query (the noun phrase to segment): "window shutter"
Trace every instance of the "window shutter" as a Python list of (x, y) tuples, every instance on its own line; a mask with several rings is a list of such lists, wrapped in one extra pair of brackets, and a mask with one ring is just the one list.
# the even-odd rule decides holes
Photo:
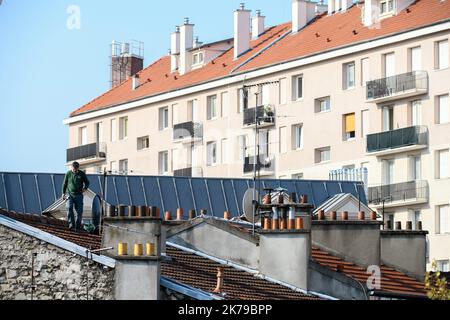
[(346, 133), (348, 133), (356, 131), (355, 128), (355, 114), (349, 114), (345, 116), (346, 129)]

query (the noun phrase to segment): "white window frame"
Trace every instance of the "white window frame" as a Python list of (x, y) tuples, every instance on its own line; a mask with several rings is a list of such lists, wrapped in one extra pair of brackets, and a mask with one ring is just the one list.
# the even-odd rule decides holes
[(293, 138), (294, 142), (293, 146), (293, 150), (303, 150), (304, 148), (304, 128), (303, 124), (297, 124), (293, 126)]
[(201, 65), (204, 63), (204, 53), (200, 51), (201, 52), (194, 53), (192, 57), (192, 66), (196, 66)]
[(84, 126), (79, 128), (79, 146), (83, 146), (88, 144), (88, 127), (86, 126)]
[(123, 159), (119, 161), (119, 173), (122, 175), (128, 175), (128, 159)]
[(450, 153), (449, 149), (445, 149), (441, 150), (438, 150), (437, 153), (437, 179), (445, 179), (450, 178)]
[(164, 106), (166, 107), (159, 108), (158, 112), (159, 124), (159, 129), (160, 131), (167, 130), (169, 127), (169, 108), (168, 106)]
[(443, 205), (441, 205), (437, 206), (437, 216), (438, 214), (437, 220), (438, 226), (437, 230), (437, 234), (450, 234), (450, 206), (447, 204)]
[[(343, 77), (344, 82), (343, 89), (346, 90), (350, 90), (355, 88), (356, 84), (356, 65), (354, 61), (344, 63), (343, 68), (344, 72)], [(353, 72), (350, 72), (351, 68), (349, 67), (352, 66), (353, 68)], [(350, 81), (352, 78), (353, 82)]]
[(207, 166), (212, 167), (210, 166), (214, 166), (218, 164), (217, 161), (218, 157), (217, 156), (217, 143), (216, 141), (212, 141), (207, 143)]
[(449, 49), (449, 43), (448, 39), (444, 39), (446, 40), (437, 41), (436, 44), (435, 48), (436, 52), (436, 69), (439, 70), (443, 70), (448, 69), (450, 64)]
[[(316, 108), (315, 112), (318, 113), (327, 113), (331, 111), (331, 99), (329, 95), (328, 97), (324, 97), (316, 99), (315, 105), (316, 103), (315, 110)], [(325, 106), (325, 108), (322, 107)]]
[(410, 181), (414, 181), (421, 180), (422, 176), (422, 160), (421, 155), (413, 155), (409, 157), (409, 179)]
[[(381, 16), (390, 14), (394, 12), (395, 10), (395, 5), (396, 5), (394, 0), (381, 0), (380, 3), (379, 7), (380, 9), (380, 14)], [(383, 11), (383, 7), (387, 8), (385, 9), (387, 10)]]
[(116, 142), (117, 140), (117, 120), (114, 118), (115, 119), (111, 119), (110, 125), (111, 123), (111, 128), (110, 133), (111, 131), (111, 142)]
[[(325, 148), (320, 148), (316, 149), (316, 164), (320, 164), (327, 163), (331, 161), (331, 147), (323, 147)], [(323, 156), (325, 155), (328, 155), (328, 157)]]
[(416, 71), (421, 71), (422, 69), (422, 53), (421, 46), (417, 46), (415, 47), (409, 48), (409, 71), (413, 72)]
[(158, 155), (158, 170), (160, 175), (167, 175), (169, 172), (169, 152), (167, 151), (160, 151)]
[[(299, 101), (303, 99), (304, 95), (304, 77), (302, 73), (301, 75), (299, 75), (293, 76), (292, 80), (293, 88), (293, 101)], [(299, 83), (299, 82), (301, 81), (301, 87)]]
[(147, 150), (151, 147), (150, 146), (149, 136), (145, 136), (137, 138), (137, 149), (138, 151)]
[(437, 271), (444, 272), (450, 272), (450, 261), (448, 260), (438, 260), (436, 261), (437, 265)]
[[(217, 95), (212, 95), (207, 97), (207, 120), (213, 120), (218, 118), (217, 101)], [(211, 102), (215, 101), (214, 102), (214, 103)]]
[(127, 116), (123, 117), (120, 117), (119, 120), (119, 140), (124, 140), (128, 138), (129, 122), (127, 121), (129, 121)]
[(366, 86), (367, 82), (370, 81), (370, 58), (362, 58), (361, 61), (361, 86)]
[(437, 124), (445, 124), (450, 123), (450, 98), (449, 94), (445, 94), (437, 96)]

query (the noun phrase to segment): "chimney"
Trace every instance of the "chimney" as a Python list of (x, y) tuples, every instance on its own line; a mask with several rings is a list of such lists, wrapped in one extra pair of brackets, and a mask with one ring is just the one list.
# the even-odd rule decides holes
[(257, 39), (260, 35), (264, 33), (265, 29), (265, 16), (262, 16), (261, 14), (261, 10), (257, 10), (257, 14), (256, 16), (252, 18), (252, 39)]
[(171, 58), (171, 71), (172, 73), (178, 70), (179, 65), (180, 45), (180, 28), (181, 27), (177, 26), (176, 31), (171, 34), (171, 52), (170, 50)]
[(335, 9), (335, 0), (328, 0), (328, 15), (330, 15), (334, 13)]
[(342, 11), (345, 11), (351, 7), (353, 3), (353, 0), (341, 0), (342, 2), (341, 7)]
[(223, 285), (224, 279), (223, 281), (224, 268), (222, 267), (218, 267), (217, 270), (217, 285), (213, 292), (216, 293), (221, 293), (223, 289)]
[(180, 29), (180, 54), (179, 73), (182, 75), (190, 71), (192, 62), (191, 59), (192, 55), (189, 51), (193, 46), (193, 39), (194, 25), (189, 23), (189, 18), (185, 18), (185, 22)]
[(240, 8), (234, 12), (234, 58), (236, 59), (240, 57), (243, 53), (247, 52), (250, 48), (250, 23), (251, 11), (245, 9), (245, 4), (241, 2)]
[[(161, 219), (150, 217), (136, 217), (131, 215), (124, 217), (104, 217), (103, 222), (102, 247), (114, 247), (115, 249), (107, 251), (107, 255), (113, 257), (116, 261), (116, 268), (114, 280), (114, 300), (158, 300), (160, 296), (161, 255), (165, 250), (165, 234), (162, 229), (162, 223)], [(134, 230), (137, 232), (129, 232), (129, 230)], [(144, 247), (148, 248), (144, 253)]]
[(121, 43), (116, 41), (112, 41), (111, 46), (111, 76), (110, 83), (112, 88), (116, 87), (126, 81), (131, 77), (135, 75), (143, 69), (144, 58), (144, 54), (143, 43), (134, 40), (132, 47), (129, 43)]
[(366, 27), (370, 27), (371, 26), (379, 21), (380, 11), (379, 0), (364, 0), (363, 15), (363, 22)]
[(140, 79), (138, 74), (137, 74), (132, 77), (132, 90), (136, 90), (140, 85)]
[(315, 18), (316, 10), (316, 3), (305, 0), (292, 0), (292, 33), (295, 34), (307, 25), (311, 20)]

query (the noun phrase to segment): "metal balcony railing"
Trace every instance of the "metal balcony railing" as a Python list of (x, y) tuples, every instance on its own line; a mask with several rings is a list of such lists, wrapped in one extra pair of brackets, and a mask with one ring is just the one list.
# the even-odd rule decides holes
[(392, 149), (415, 145), (422, 145), (426, 146), (428, 143), (428, 130), (426, 126), (414, 126), (390, 131), (367, 135), (367, 152), (369, 153)]
[(248, 156), (245, 158), (244, 165), (244, 173), (250, 173), (254, 171), (254, 167), (256, 166), (256, 170), (258, 171), (262, 170), (266, 171), (270, 171), (273, 168), (274, 164), (274, 157), (266, 155), (260, 155), (259, 157), (255, 156)]
[(256, 124), (256, 120), (258, 120), (258, 123), (274, 124), (275, 122), (275, 115), (271, 107), (265, 106), (259, 106), (257, 107), (256, 108), (256, 115), (255, 112), (255, 108), (253, 108), (245, 109), (243, 115), (243, 124), (246, 126), (250, 125), (254, 125)]
[(173, 135), (173, 139), (175, 140), (189, 138), (199, 138), (199, 139), (203, 138), (203, 126), (201, 123), (197, 122), (190, 121), (188, 122), (183, 123), (175, 125), (174, 124)]
[(429, 191), (428, 182), (423, 180), (416, 180), (418, 181), (413, 181), (402, 183), (369, 187), (368, 192), (369, 193), (368, 197), (369, 203), (377, 205), (383, 202), (383, 200), (388, 203), (393, 202), (413, 200), (415, 199), (422, 200), (428, 200), (429, 196)]
[(392, 96), (403, 93), (413, 90), (428, 90), (428, 75), (426, 71), (414, 71), (389, 77), (375, 80), (367, 82), (367, 100), (373, 100), (386, 97)]
[(106, 158), (106, 143), (93, 143), (73, 148), (67, 149), (67, 162), (70, 162), (83, 159), (94, 158)]
[(176, 170), (174, 170), (174, 177), (192, 177), (192, 167), (188, 168), (187, 168)]

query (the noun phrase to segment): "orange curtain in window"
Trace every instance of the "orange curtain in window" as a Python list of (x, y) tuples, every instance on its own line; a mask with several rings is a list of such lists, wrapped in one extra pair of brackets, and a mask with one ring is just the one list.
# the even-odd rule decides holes
[(354, 132), (356, 127), (355, 126), (355, 114), (349, 114), (345, 116), (346, 132), (347, 133)]

